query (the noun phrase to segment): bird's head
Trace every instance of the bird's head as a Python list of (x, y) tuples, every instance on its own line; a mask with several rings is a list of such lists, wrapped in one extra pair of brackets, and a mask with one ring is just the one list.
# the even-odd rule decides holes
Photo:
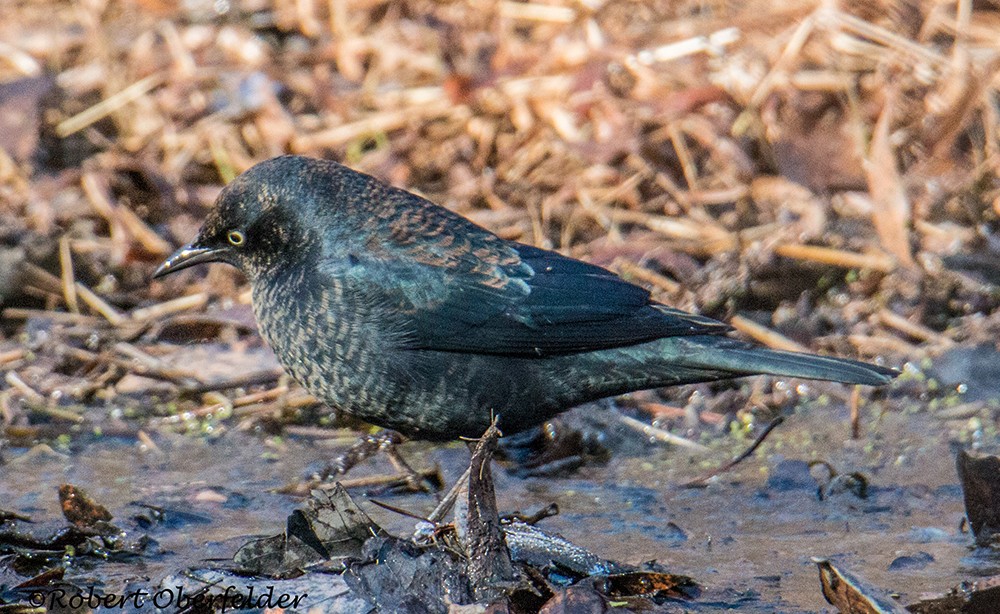
[(320, 240), (315, 212), (316, 204), (324, 195), (316, 192), (316, 186), (328, 183), (316, 177), (316, 161), (294, 156), (285, 156), (258, 164), (239, 176), (222, 191), (195, 239), (178, 250), (159, 266), (152, 276), (159, 277), (200, 263), (224, 262), (235, 266), (244, 272), (252, 281), (282, 265), (296, 262), (312, 253)]

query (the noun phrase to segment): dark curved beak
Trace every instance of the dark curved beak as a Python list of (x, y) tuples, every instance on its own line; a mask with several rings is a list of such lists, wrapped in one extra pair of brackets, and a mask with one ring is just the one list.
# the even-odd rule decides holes
[(203, 247), (196, 244), (189, 244), (179, 249), (160, 265), (153, 274), (153, 278), (158, 278), (177, 271), (197, 264), (209, 262), (220, 261), (224, 249)]

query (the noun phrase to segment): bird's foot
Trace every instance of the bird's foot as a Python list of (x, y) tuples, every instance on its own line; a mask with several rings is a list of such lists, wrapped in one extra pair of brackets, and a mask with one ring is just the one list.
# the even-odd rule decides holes
[(382, 430), (377, 433), (363, 436), (344, 453), (335, 459), (326, 469), (323, 476), (325, 478), (344, 474), (359, 463), (381, 451), (387, 451), (394, 448), (402, 443), (403, 439), (401, 434), (392, 430)]
[(399, 453), (398, 446), (405, 440), (399, 432), (387, 429), (371, 435), (367, 435), (362, 438), (343, 454), (338, 457), (320, 473), (320, 480), (327, 481), (345, 474), (352, 468), (366, 459), (380, 452), (384, 453), (397, 472), (401, 475), (407, 490), (415, 492), (430, 492), (432, 488), (425, 475), (415, 470)]

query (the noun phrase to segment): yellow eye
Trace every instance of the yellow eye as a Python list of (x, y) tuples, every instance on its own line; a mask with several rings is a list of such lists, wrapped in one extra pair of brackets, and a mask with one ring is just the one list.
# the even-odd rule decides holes
[(229, 243), (235, 246), (239, 246), (243, 244), (245, 240), (245, 237), (243, 233), (239, 231), (230, 231), (227, 236)]

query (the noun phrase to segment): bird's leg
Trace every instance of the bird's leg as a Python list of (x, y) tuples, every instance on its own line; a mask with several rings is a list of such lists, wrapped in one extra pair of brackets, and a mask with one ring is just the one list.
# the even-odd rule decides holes
[(343, 454), (336, 458), (320, 475), (321, 480), (326, 481), (336, 476), (345, 474), (352, 468), (364, 460), (380, 452), (384, 452), (396, 470), (403, 475), (408, 488), (414, 491), (428, 491), (424, 478), (403, 459), (397, 448), (403, 441), (403, 436), (395, 431), (386, 429), (374, 434), (364, 436)]
[(368, 458), (383, 450), (399, 445), (402, 441), (402, 437), (398, 432), (390, 430), (383, 430), (376, 433), (363, 436), (345, 452), (336, 458), (324, 471), (322, 475), (323, 479), (327, 479), (336, 475), (346, 474), (349, 470)]

